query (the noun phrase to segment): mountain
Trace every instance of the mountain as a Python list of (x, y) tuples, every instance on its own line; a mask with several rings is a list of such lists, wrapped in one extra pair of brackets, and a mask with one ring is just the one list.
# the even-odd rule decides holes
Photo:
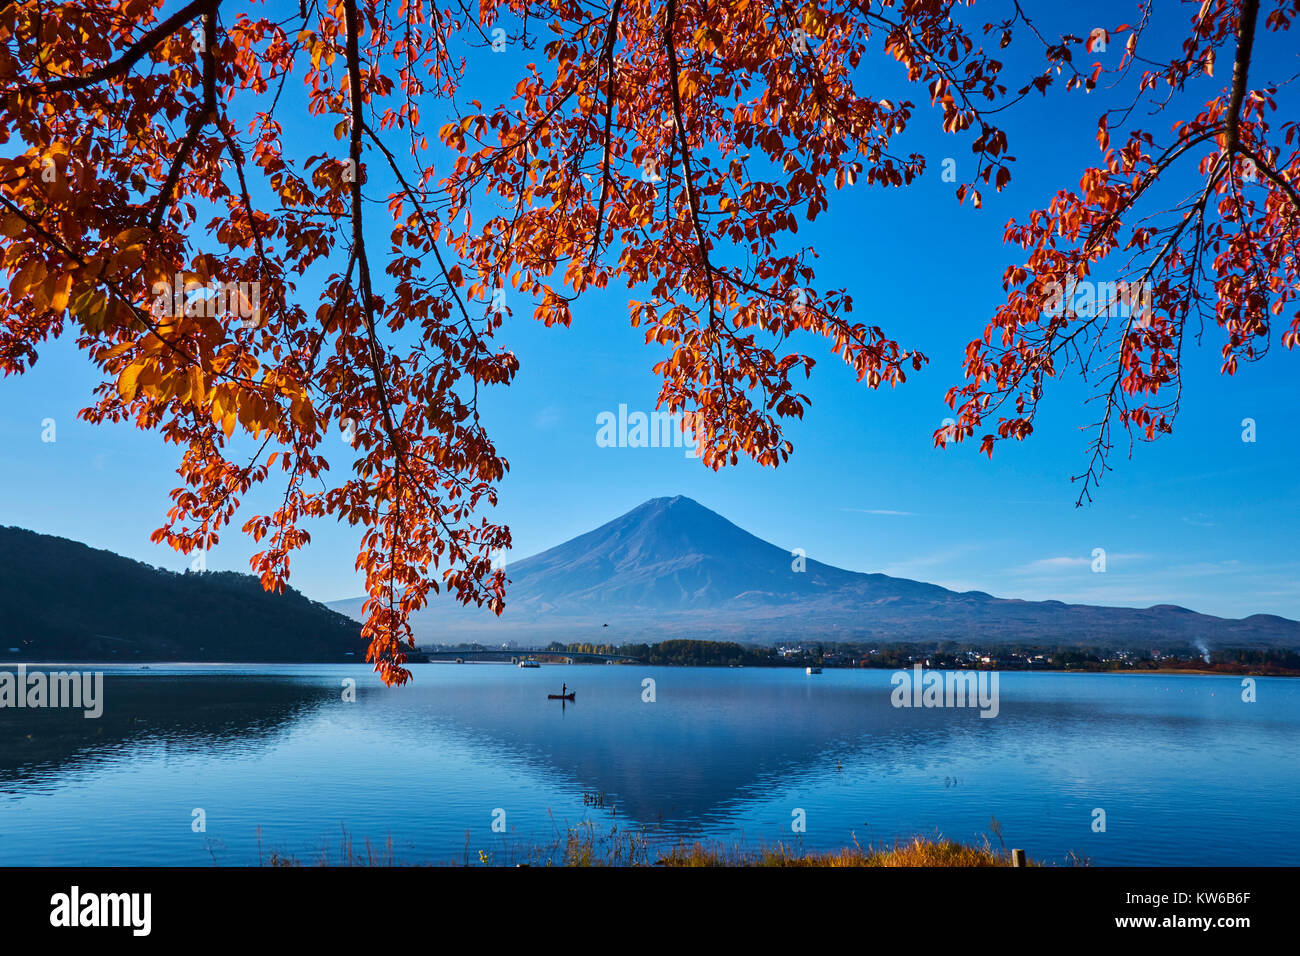
[(173, 573), (62, 538), (0, 526), (0, 661), (142, 661), (316, 662), (364, 660), (365, 648), (356, 622), (288, 588), (281, 594), (265, 592), (256, 576), (231, 572)]
[[(440, 600), (413, 618), (417, 638), (425, 643), (586, 641), (614, 643), (682, 638), (719, 639), (767, 643), (781, 640), (968, 641), (990, 645), (1019, 643), (1151, 648), (1190, 645), (1245, 647), (1300, 646), (1300, 623), (1271, 615), (1255, 615), (1241, 620), (1217, 618), (1167, 604), (1141, 609), (1002, 599), (983, 592), (956, 592), (934, 585), (880, 574), (851, 572), (806, 558), (804, 571), (795, 571), (793, 554), (749, 533), (688, 497), (655, 498), (598, 528), (551, 549), (509, 565), (505, 613), (498, 619), (486, 610)], [(331, 603), (334, 608), (358, 617), (362, 598)]]

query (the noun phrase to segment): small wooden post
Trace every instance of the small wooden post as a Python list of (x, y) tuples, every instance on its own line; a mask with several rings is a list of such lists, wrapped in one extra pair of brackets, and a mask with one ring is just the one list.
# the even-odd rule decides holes
[(1012, 863), (1012, 867), (1026, 867), (1026, 855), (1024, 849), (1012, 849), (1011, 853)]

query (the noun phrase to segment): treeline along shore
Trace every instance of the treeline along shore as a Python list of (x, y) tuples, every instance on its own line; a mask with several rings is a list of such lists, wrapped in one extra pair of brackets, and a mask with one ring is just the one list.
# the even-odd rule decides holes
[(415, 660), (448, 660), (470, 653), (474, 659), (512, 661), (530, 657), (544, 663), (637, 663), (662, 666), (806, 667), (902, 669), (919, 664), (932, 669), (975, 669), (1009, 671), (1168, 672), (1270, 676), (1300, 676), (1300, 652), (1291, 650), (1234, 648), (1208, 649), (1188, 647), (1162, 651), (1100, 647), (1055, 647), (1035, 645), (987, 646), (947, 642), (928, 646), (920, 644), (871, 644), (820, 642), (790, 642), (766, 647), (727, 642), (680, 639), (649, 644), (569, 643), (552, 642), (544, 647), (494, 647), (473, 643), (427, 647), (409, 655)]

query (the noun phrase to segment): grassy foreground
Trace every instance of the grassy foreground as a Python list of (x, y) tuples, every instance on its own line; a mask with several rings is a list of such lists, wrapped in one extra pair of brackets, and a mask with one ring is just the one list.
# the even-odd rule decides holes
[[(966, 844), (943, 838), (917, 838), (887, 846), (853, 846), (831, 851), (809, 851), (779, 843), (772, 847), (678, 842), (671, 846), (652, 843), (643, 831), (621, 832), (617, 826), (599, 834), (590, 823), (558, 833), (550, 845), (512, 848), (504, 839), (498, 849), (471, 851), (469, 833), (462, 859), (424, 865), (465, 866), (630, 867), (660, 866), (671, 867), (1011, 867), (1011, 851), (993, 848), (985, 836), (982, 845)], [(312, 860), (304, 861), (274, 852), (258, 861), (265, 866), (398, 866), (407, 864), (397, 858), (391, 838), (381, 850), (367, 840), (359, 850), (346, 831), (336, 853), (326, 850)], [(1077, 864), (1087, 862), (1073, 857), (1069, 862)], [(1026, 865), (1041, 865), (1028, 860)]]
[(973, 846), (949, 840), (927, 840), (918, 838), (908, 843), (888, 848), (854, 847), (825, 852), (801, 852), (779, 844), (773, 848), (728, 851), (696, 844), (688, 848), (678, 847), (670, 851), (659, 861), (660, 865), (679, 867), (711, 867), (724, 866), (747, 867), (994, 867), (1012, 865), (1009, 854), (997, 852), (986, 846)]

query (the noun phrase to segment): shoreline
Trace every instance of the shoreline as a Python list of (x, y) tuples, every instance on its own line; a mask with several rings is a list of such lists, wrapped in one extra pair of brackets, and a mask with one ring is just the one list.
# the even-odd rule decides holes
[[(363, 666), (369, 671), (374, 670), (364, 661), (208, 661), (152, 660), (136, 662), (91, 660), (79, 661), (21, 660), (0, 661), (0, 671), (40, 668), (120, 668), (137, 670), (157, 668), (254, 668), (258, 667)], [(923, 668), (928, 672), (1071, 675), (1181, 676), (1300, 678), (1300, 671), (1273, 673), (1253, 669), (1223, 670), (1184, 668), (1096, 668), (1092, 669), (968, 667), (956, 668), (935, 666)], [(619, 662), (619, 666), (736, 670), (742, 669), (803, 671), (805, 665), (654, 664), (638, 664), (634, 662)], [(414, 665), (427, 664), (459, 666), (473, 665), (518, 666), (508, 661), (484, 661), (427, 660), (407, 662)], [(847, 667), (827, 664), (822, 666), (825, 671), (896, 671), (910, 669), (891, 666), (869, 666)], [(583, 661), (569, 663), (538, 660), (541, 666), (600, 666), (597, 661)]]
[[(396, 857), (391, 837), (379, 848), (367, 840), (359, 850), (349, 835), (339, 844), (337, 859), (327, 850), (308, 860), (270, 850), (264, 857), (259, 846), (258, 867), (401, 867), (424, 868), (494, 867), (531, 868), (785, 868), (789, 867), (942, 868), (1042, 867), (1054, 865), (1027, 857), (1026, 851), (1004, 846), (995, 849), (985, 835), (982, 844), (957, 841), (940, 836), (935, 838), (915, 837), (884, 846), (854, 844), (828, 850), (804, 850), (779, 842), (773, 845), (746, 846), (715, 841), (680, 841), (672, 845), (658, 846), (635, 831), (598, 834), (592, 826), (571, 827), (549, 844), (488, 851), (467, 846), (461, 861), (406, 863)], [(1092, 866), (1088, 859), (1072, 852), (1058, 866)]]

